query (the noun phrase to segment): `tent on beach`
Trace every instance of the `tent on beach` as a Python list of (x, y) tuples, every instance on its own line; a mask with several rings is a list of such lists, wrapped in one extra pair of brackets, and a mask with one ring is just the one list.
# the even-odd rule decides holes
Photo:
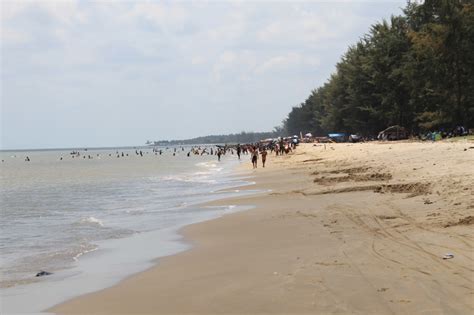
[(336, 142), (345, 142), (347, 139), (347, 135), (344, 133), (329, 133), (328, 136), (330, 139)]

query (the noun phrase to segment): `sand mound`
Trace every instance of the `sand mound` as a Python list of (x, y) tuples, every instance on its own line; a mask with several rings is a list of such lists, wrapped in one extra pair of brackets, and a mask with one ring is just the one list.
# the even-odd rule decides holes
[(344, 173), (349, 174), (364, 173), (371, 169), (368, 167), (354, 167), (352, 168), (339, 169), (333, 170), (327, 172), (333, 174), (337, 174)]
[(400, 217), (395, 216), (381, 215), (376, 217), (380, 218), (378, 219), (387, 220), (391, 220), (399, 218)]
[(316, 159), (310, 159), (304, 160), (301, 162), (305, 163), (312, 162), (317, 162), (323, 160), (322, 158), (314, 158)]
[(307, 195), (315, 195), (343, 193), (351, 192), (366, 191), (373, 191), (381, 186), (377, 185), (370, 185), (368, 186), (357, 186), (334, 189), (323, 191), (316, 192), (312, 193), (304, 193)]
[(355, 181), (384, 181), (392, 179), (392, 174), (388, 173), (371, 173), (373, 174), (355, 175), (352, 176)]
[(411, 194), (407, 197), (412, 197), (420, 195), (427, 194), (430, 192), (430, 183), (410, 183), (408, 184), (391, 184), (373, 185), (357, 186), (345, 187), (337, 189), (333, 189), (322, 191), (315, 192), (311, 193), (302, 193), (308, 195), (312, 195), (331, 194), (352, 192), (363, 191), (372, 191), (376, 193), (407, 193)]
[(331, 177), (326, 177), (322, 176), (324, 177), (316, 178), (312, 181), (315, 183), (322, 184), (330, 184), (334, 183), (350, 181), (350, 176)]
[(362, 182), (367, 181), (386, 181), (392, 179), (392, 175), (389, 173), (378, 173), (364, 174), (360, 175), (360, 174), (349, 173), (349, 175), (345, 176), (329, 177), (325, 177), (325, 176), (314, 179), (314, 182), (320, 184), (329, 184), (341, 182), (354, 181), (358, 181)]
[(330, 174), (349, 174), (364, 173), (371, 169), (368, 167), (352, 167), (350, 168), (339, 168), (330, 170), (316, 171), (311, 174), (311, 175)]
[(374, 192), (381, 193), (387, 193), (385, 192), (394, 193), (410, 193), (409, 197), (412, 197), (426, 194), (430, 192), (430, 183), (424, 183), (416, 182), (418, 183), (398, 184), (393, 184), (381, 185), (374, 190)]
[(444, 227), (448, 227), (460, 225), (470, 225), (474, 224), (474, 216), (469, 216), (462, 218), (457, 221), (459, 222), (449, 223)]

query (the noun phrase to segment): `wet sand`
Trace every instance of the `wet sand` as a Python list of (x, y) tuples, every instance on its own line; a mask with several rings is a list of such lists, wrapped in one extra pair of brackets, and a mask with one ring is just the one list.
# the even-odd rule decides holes
[[(214, 204), (255, 205), (254, 209), (186, 227), (182, 234), (195, 246), (191, 250), (159, 260), (155, 267), (127, 279), (113, 287), (68, 301), (49, 310), (58, 313), (101, 313), (106, 314), (129, 313), (197, 313), (201, 314), (220, 313), (258, 314), (267, 313), (304, 314), (470, 314), (474, 312), (474, 167), (474, 143), (465, 141), (454, 142), (422, 143), (415, 142), (351, 144), (303, 145), (290, 155), (281, 157), (269, 156), (266, 169), (251, 170), (246, 155), (243, 173), (253, 175), (256, 184), (248, 188), (271, 190), (257, 195), (219, 201)], [(446, 253), (453, 253), (454, 259), (441, 259)]]

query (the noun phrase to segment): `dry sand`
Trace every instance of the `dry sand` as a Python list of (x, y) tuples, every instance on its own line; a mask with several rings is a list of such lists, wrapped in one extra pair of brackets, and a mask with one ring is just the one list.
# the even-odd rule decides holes
[[(254, 314), (258, 313), (359, 314), (474, 314), (474, 190), (474, 142), (461, 141), (434, 143), (389, 143), (302, 145), (292, 154), (281, 157), (269, 156), (267, 169), (245, 171), (255, 176), (256, 185), (251, 187), (272, 190), (258, 195), (217, 202), (221, 204), (256, 205), (254, 209), (187, 227), (182, 234), (195, 245), (193, 249), (177, 255), (160, 259), (156, 267), (131, 277), (111, 288), (71, 300), (50, 310), (59, 313), (167, 313), (233, 313)], [(455, 254), (453, 259), (443, 260), (442, 256), (447, 253)]]

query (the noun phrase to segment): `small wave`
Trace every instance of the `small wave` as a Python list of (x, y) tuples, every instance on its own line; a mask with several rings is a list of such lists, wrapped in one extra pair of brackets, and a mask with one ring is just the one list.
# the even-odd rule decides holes
[(218, 162), (214, 161), (208, 161), (206, 162), (202, 162), (195, 164), (195, 165), (199, 167), (203, 167), (208, 169), (214, 172), (219, 172), (224, 169), (218, 164)]
[(71, 246), (59, 248), (57, 249), (52, 247), (48, 248), (44, 248), (41, 252), (37, 252), (27, 256), (19, 257), (8, 263), (0, 267), (0, 288), (4, 288), (13, 287), (19, 285), (25, 285), (39, 281), (41, 279), (34, 276), (41, 269), (54, 273), (72, 268), (73, 264), (78, 261), (81, 256), (87, 253), (97, 250), (99, 246), (89, 243), (83, 243), (81, 244), (71, 244)]
[(208, 161), (206, 162), (200, 162), (195, 164), (196, 166), (210, 168), (215, 167), (217, 166), (217, 162), (213, 161)]
[(94, 217), (90, 216), (91, 217), (81, 219), (80, 222), (80, 223), (89, 224), (99, 225), (99, 226), (103, 227), (104, 225), (102, 221)]
[(84, 249), (83, 250), (76, 254), (73, 258), (74, 261), (78, 261), (79, 257), (90, 252), (96, 251), (98, 248), (98, 246), (94, 245), (82, 246), (82, 245), (80, 246)]
[(194, 172), (193, 175), (198, 176), (206, 176), (212, 173), (208, 172)]
[(134, 215), (141, 215), (145, 213), (146, 211), (142, 209), (127, 209), (129, 210), (125, 210), (126, 215), (127, 214)]
[(162, 177), (162, 180), (169, 181), (187, 182), (194, 183), (214, 183), (217, 181), (207, 178), (207, 176), (191, 175), (168, 175), (170, 176), (166, 176)]

